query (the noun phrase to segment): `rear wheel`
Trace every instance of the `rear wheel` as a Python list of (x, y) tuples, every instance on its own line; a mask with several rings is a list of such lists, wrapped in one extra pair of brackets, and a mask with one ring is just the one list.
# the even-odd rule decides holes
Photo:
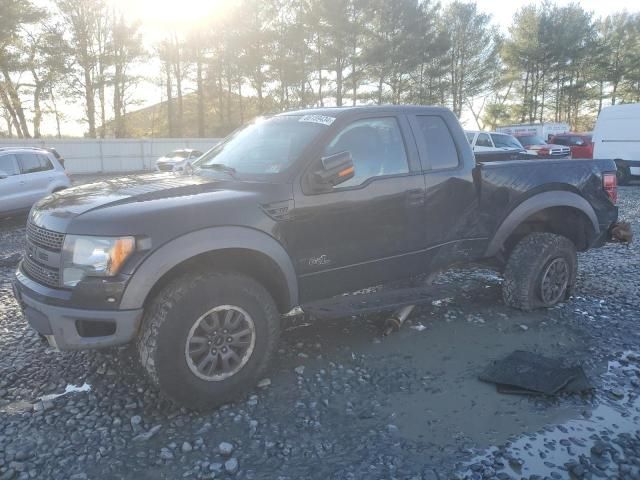
[(509, 257), (504, 274), (503, 291), (503, 297), (506, 304), (515, 308), (526, 310), (553, 306), (568, 298), (571, 294), (575, 285), (577, 270), (577, 258), (575, 246), (568, 238), (559, 235), (548, 233), (533, 233), (526, 236), (517, 244)]
[(255, 385), (267, 367), (278, 341), (280, 316), (273, 300), (264, 287), (250, 277), (234, 273), (203, 273), (183, 276), (168, 284), (155, 298), (146, 311), (138, 346), (141, 362), (150, 378), (165, 395), (182, 405), (197, 409), (209, 409), (236, 398)]

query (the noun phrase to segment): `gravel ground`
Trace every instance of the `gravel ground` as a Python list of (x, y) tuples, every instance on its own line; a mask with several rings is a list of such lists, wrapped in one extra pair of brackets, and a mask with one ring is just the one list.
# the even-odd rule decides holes
[[(640, 307), (639, 246), (635, 244), (628, 248), (612, 245), (580, 255), (579, 285), (574, 299), (551, 310), (526, 313), (511, 310), (501, 305), (500, 278), (486, 270), (454, 270), (436, 281), (457, 286), (457, 296), (416, 310), (400, 332), (381, 338), (381, 319), (377, 316), (328, 322), (309, 322), (302, 319), (287, 320), (279, 352), (267, 376), (249, 396), (206, 415), (182, 410), (163, 400), (143, 378), (133, 352), (127, 348), (98, 352), (59, 353), (52, 350), (26, 325), (13, 298), (10, 283), (13, 267), (0, 268), (0, 480), (23, 479), (163, 478), (374, 479), (640, 478)], [(486, 364), (517, 349), (526, 349), (581, 364), (597, 387), (592, 394), (547, 398), (501, 395), (490, 385), (479, 382), (476, 377)], [(24, 218), (0, 224), (0, 258), (21, 252)], [(640, 187), (620, 187), (621, 217), (631, 220), (636, 235), (640, 235)]]

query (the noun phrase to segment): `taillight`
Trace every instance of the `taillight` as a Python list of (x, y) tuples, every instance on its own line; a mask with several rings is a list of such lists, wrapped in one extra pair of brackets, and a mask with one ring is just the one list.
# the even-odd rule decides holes
[(617, 204), (617, 178), (615, 173), (603, 173), (603, 185), (604, 189), (608, 195), (613, 204)]

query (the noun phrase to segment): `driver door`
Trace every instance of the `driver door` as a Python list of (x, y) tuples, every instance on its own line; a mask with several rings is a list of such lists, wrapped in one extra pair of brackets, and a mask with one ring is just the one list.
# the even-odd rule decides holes
[(288, 223), (287, 242), (294, 258), (299, 279), (301, 302), (308, 301), (362, 288), (394, 279), (412, 275), (419, 267), (416, 257), (424, 246), (424, 227), (423, 217), (425, 186), (423, 175), (414, 165), (417, 158), (416, 152), (406, 146), (416, 143), (407, 141), (400, 128), (401, 119), (392, 115), (354, 120), (337, 132), (323, 150), (321, 157), (347, 151), (351, 153), (355, 172), (354, 177), (326, 192), (318, 193), (301, 192), (295, 196), (294, 222)]

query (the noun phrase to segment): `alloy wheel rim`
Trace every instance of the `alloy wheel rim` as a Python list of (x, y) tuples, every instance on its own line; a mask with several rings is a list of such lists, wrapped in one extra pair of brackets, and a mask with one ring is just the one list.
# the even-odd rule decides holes
[(540, 292), (542, 301), (547, 305), (551, 305), (559, 301), (566, 290), (569, 280), (569, 266), (567, 262), (564, 258), (554, 258), (547, 266), (544, 271), (542, 276)]
[(210, 310), (198, 318), (190, 330), (185, 345), (185, 358), (190, 371), (199, 378), (206, 381), (221, 381), (234, 375), (244, 367), (253, 352), (255, 345), (255, 325), (250, 315), (243, 309), (237, 306), (229, 305), (221, 305)]

